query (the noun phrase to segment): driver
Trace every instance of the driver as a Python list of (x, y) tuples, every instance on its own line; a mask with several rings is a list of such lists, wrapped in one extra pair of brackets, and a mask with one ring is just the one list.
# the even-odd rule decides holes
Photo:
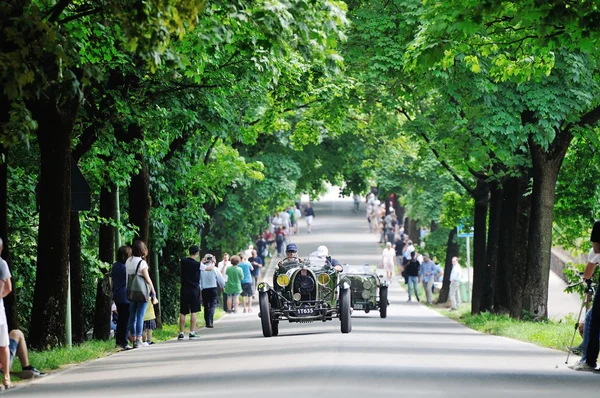
[(302, 259), (298, 257), (297, 252), (297, 247), (295, 243), (291, 243), (286, 246), (286, 257), (279, 262), (278, 265), (279, 267), (283, 267), (287, 265), (293, 264), (302, 263)]
[(326, 246), (322, 245), (317, 248), (317, 256), (320, 258), (324, 258), (325, 260), (325, 267), (328, 268), (332, 268), (339, 272), (343, 271), (343, 267), (339, 261), (335, 259), (330, 257), (328, 254), (328, 249)]

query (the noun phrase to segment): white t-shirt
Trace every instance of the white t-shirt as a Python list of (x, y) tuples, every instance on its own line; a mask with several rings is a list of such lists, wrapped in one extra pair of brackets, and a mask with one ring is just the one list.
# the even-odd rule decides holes
[(143, 270), (148, 268), (148, 266), (147, 262), (140, 257), (137, 257), (133, 256), (135, 257), (130, 257), (126, 262), (126, 271), (127, 275), (132, 275), (135, 273), (137, 266), (141, 259), (141, 263), (138, 270), (138, 275), (143, 275), (142, 272)]
[(452, 270), (450, 276), (450, 281), (453, 282), (457, 282), (461, 280), (462, 276), (462, 270), (460, 266), (461, 265), (453, 265)]
[(302, 216), (302, 211), (300, 209), (296, 208), (295, 208), (294, 212), (295, 214), (296, 220), (299, 220)]
[(230, 265), (231, 267), (231, 262), (229, 261), (226, 262), (222, 261), (218, 263), (217, 267), (222, 276), (224, 281), (226, 282), (227, 280), (226, 270)]
[(599, 264), (600, 262), (600, 253), (595, 253), (593, 249), (594, 248), (590, 249), (588, 256), (588, 263), (592, 263)]
[[(8, 265), (4, 259), (0, 258), (0, 279), (6, 283), (11, 277)], [(6, 325), (7, 322), (3, 298), (0, 297), (0, 325)]]
[(391, 249), (385, 248), (382, 253), (382, 261), (383, 265), (392, 265), (394, 264), (395, 256), (395, 250)]

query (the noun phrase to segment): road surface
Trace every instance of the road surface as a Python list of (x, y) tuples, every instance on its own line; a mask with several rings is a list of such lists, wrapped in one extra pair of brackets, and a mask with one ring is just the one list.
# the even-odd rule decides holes
[[(263, 338), (256, 307), (253, 314), (231, 314), (216, 322), (214, 329), (202, 329), (198, 341), (176, 340), (117, 354), (62, 371), (11, 390), (7, 395), (18, 397), (145, 397), (326, 397), (496, 397), (562, 397), (576, 395), (597, 394), (600, 375), (575, 372), (566, 368), (564, 353), (505, 338), (485, 335), (471, 330), (415, 302), (408, 303), (406, 293), (395, 283), (390, 290), (390, 305), (387, 319), (380, 319), (378, 312), (363, 313), (355, 312), (351, 334), (341, 334), (339, 320), (324, 323), (302, 324), (281, 323), (279, 337)], [(312, 235), (306, 234), (303, 220), (301, 234), (293, 239), (299, 246), (301, 256), (306, 256), (324, 243), (336, 259), (353, 264), (376, 263), (381, 252), (375, 235), (369, 234), (363, 210), (358, 214), (352, 213), (352, 200), (339, 200), (334, 196), (332, 201), (315, 203), (315, 218)]]

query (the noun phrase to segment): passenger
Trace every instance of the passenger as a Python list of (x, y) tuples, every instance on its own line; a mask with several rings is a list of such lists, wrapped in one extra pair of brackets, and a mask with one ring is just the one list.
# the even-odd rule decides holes
[(324, 258), (326, 262), (325, 266), (330, 267), (334, 269), (339, 272), (343, 271), (343, 267), (339, 261), (329, 256), (328, 249), (326, 246), (319, 246), (317, 249), (317, 254), (319, 258)]

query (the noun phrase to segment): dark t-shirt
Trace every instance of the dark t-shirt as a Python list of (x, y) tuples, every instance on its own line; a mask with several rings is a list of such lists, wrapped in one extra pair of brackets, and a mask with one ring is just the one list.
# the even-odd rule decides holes
[(307, 216), (314, 216), (314, 211), (312, 207), (310, 208), (306, 208), (304, 211), (304, 215)]
[(408, 262), (405, 267), (406, 274), (407, 276), (418, 277), (419, 274), (420, 266), (419, 262), (415, 259)]
[(404, 242), (400, 239), (399, 239), (394, 242), (395, 248), (396, 256), (401, 256), (403, 255), (402, 251), (404, 244)]
[(594, 224), (592, 232), (590, 241), (593, 242), (600, 242), (600, 221), (596, 221)]
[(266, 248), (267, 242), (263, 239), (258, 239), (255, 244), (257, 253), (259, 257), (262, 257)]
[(257, 277), (259, 276), (260, 269), (259, 267), (254, 265), (253, 262), (254, 262), (258, 263), (262, 265), (263, 263), (261, 258), (257, 256), (258, 257), (250, 257), (248, 260), (248, 261), (251, 265), (252, 263), (253, 269), (251, 272), (252, 276)]
[(199, 288), (200, 280), (200, 262), (188, 257), (181, 260), (181, 287), (188, 289)]

